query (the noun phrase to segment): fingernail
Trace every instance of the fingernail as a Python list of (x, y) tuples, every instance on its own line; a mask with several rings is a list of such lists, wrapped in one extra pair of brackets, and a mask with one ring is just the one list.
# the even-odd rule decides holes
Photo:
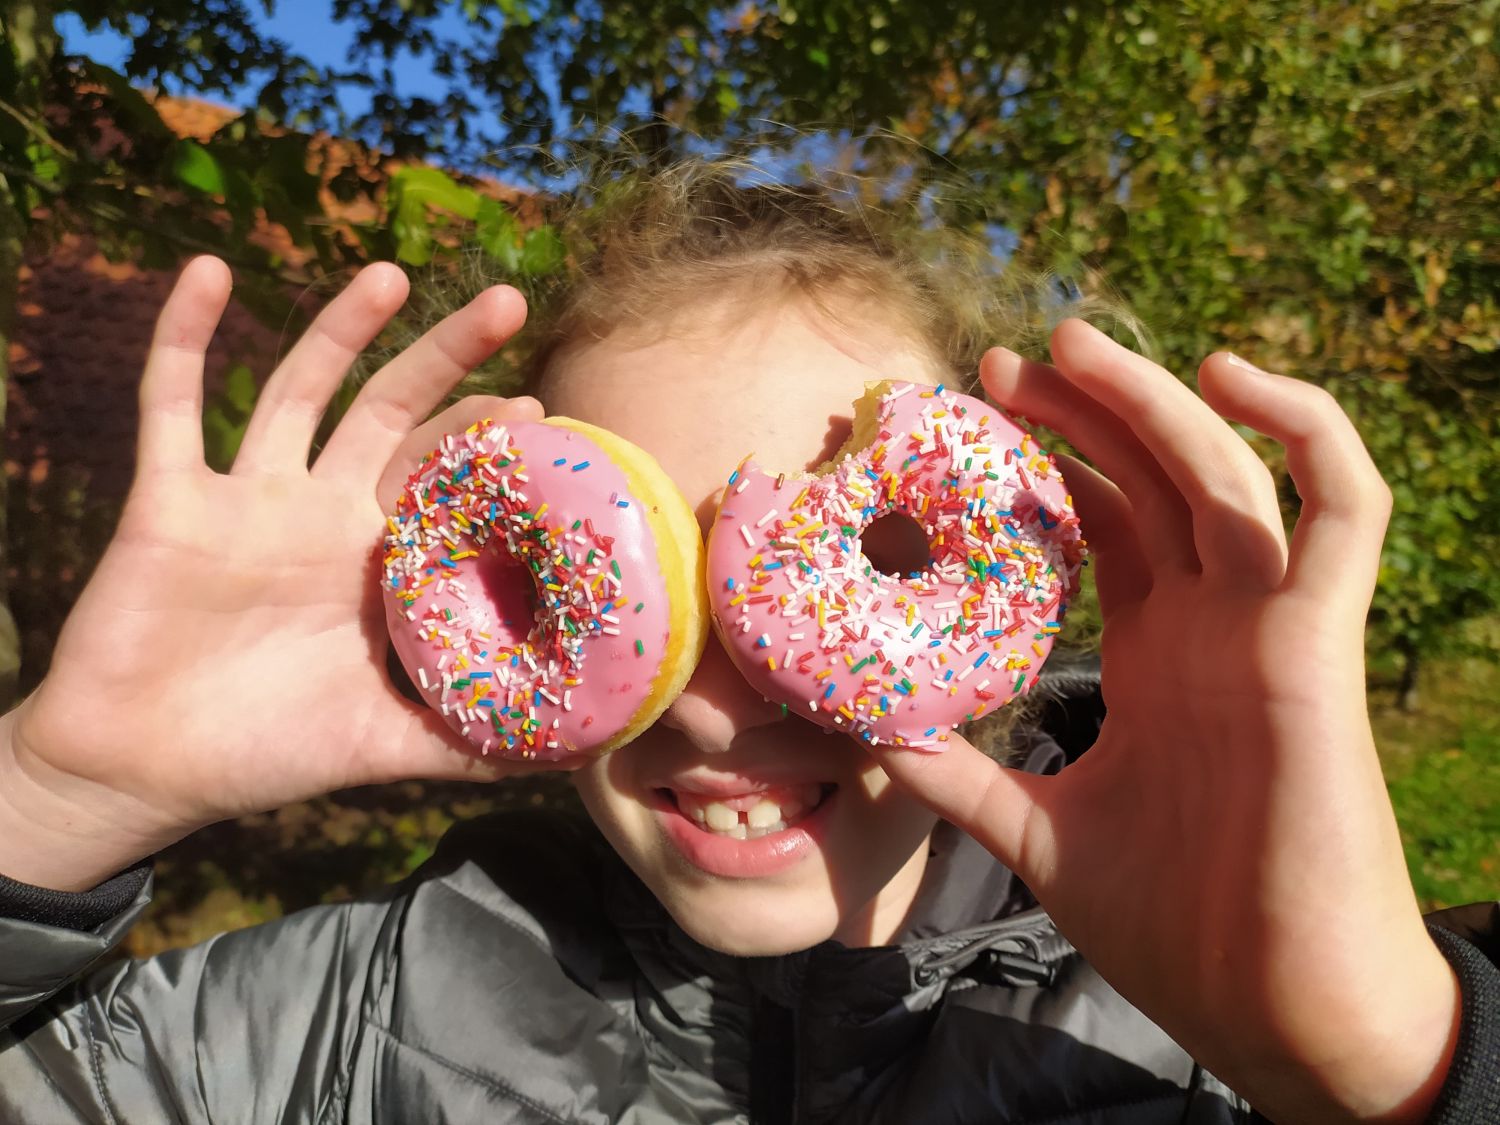
[(1230, 352), (1226, 354), (1226, 361), (1232, 365), (1253, 373), (1264, 375), (1270, 374), (1234, 353)]
[(1003, 357), (1005, 368), (1019, 368), (1024, 362), (1020, 355), (1007, 347), (997, 345), (990, 349)]

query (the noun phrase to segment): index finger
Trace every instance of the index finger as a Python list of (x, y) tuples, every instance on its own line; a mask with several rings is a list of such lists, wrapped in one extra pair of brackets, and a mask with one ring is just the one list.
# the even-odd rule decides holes
[(204, 256), (193, 259), (184, 268), (158, 316), (139, 389), (140, 421), (138, 444), (139, 471), (203, 468), (203, 388), (206, 353), (229, 299), (232, 281), (228, 267), (220, 259)]
[(424, 420), (462, 378), (491, 355), (523, 326), (527, 311), (524, 297), (514, 288), (497, 285), (481, 293), (461, 309), (447, 317), (389, 363), (362, 388), (311, 469), (314, 477), (358, 477), (374, 483), (413, 427)]

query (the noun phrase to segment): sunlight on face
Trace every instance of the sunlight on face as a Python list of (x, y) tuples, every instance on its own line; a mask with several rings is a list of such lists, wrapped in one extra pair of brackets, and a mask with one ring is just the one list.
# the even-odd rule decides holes
[[(803, 949), (834, 936), (852, 946), (883, 943), (897, 931), (921, 880), (934, 816), (890, 783), (853, 740), (783, 714), (747, 686), (714, 638), (687, 689), (652, 729), (628, 747), (603, 757), (573, 775), (583, 801), (607, 838), (689, 934), (708, 946), (739, 955), (766, 955)], [(943, 375), (927, 352), (877, 314), (840, 324), (800, 298), (793, 297), (744, 318), (730, 299), (692, 311), (668, 331), (621, 333), (567, 348), (550, 365), (540, 393), (548, 411), (606, 427), (654, 454), (707, 526), (728, 473), (749, 453), (767, 470), (804, 471), (831, 457), (849, 433), (853, 404), (869, 382), (890, 378), (936, 385)], [(702, 862), (696, 828), (681, 810), (700, 793), (752, 792), (769, 784), (819, 794), (817, 843), (791, 864), (768, 873), (727, 875)], [(710, 847), (721, 853), (729, 846), (716, 838)]]

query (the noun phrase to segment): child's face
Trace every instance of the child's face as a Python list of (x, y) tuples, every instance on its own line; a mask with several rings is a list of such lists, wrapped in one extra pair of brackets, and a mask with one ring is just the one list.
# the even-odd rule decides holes
[[(805, 948), (833, 936), (852, 946), (885, 943), (898, 929), (923, 874), (934, 816), (897, 788), (852, 739), (788, 717), (747, 686), (712, 635), (702, 661), (687, 688), (652, 729), (624, 749), (595, 760), (574, 775), (578, 790), (599, 828), (688, 933), (708, 946), (739, 955), (768, 955)], [(941, 376), (925, 351), (876, 313), (854, 328), (834, 323), (798, 297), (746, 320), (708, 306), (682, 318), (683, 328), (657, 334), (620, 332), (565, 349), (551, 362), (541, 391), (548, 411), (607, 427), (653, 454), (695, 508), (706, 532), (728, 473), (749, 453), (767, 470), (804, 471), (830, 458), (848, 435), (852, 406), (868, 382), (889, 378), (936, 384)], [(768, 784), (833, 789), (819, 809), (812, 847), (766, 861), (766, 841), (713, 838), (678, 809), (674, 792), (752, 793)]]

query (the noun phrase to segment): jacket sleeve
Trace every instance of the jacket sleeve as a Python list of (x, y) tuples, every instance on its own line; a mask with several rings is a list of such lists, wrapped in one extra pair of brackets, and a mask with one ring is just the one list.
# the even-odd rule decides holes
[(87, 971), (120, 940), (149, 898), (149, 879), (127, 907), (89, 930), (13, 916), (0, 918), (0, 1114), (0, 1121), (90, 1122), (311, 1120), (342, 1095), (381, 938), (397, 912), (389, 900), (312, 908), (277, 922), (224, 935), (192, 948)]
[(1435, 942), (1453, 967), (1460, 983), (1463, 1006), (1459, 1036), (1449, 1072), (1429, 1119), (1430, 1125), (1480, 1125), (1500, 1121), (1500, 903), (1481, 903), (1437, 912), (1426, 919)]

